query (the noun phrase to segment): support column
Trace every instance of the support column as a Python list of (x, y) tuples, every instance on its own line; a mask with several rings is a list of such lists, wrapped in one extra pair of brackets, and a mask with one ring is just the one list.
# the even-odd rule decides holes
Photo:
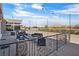
[(1, 28), (2, 20), (2, 14), (1, 3), (0, 6), (0, 39), (1, 41), (2, 33), (2, 26)]
[(3, 37), (5, 34), (5, 28), (6, 28), (5, 24), (6, 24), (4, 19), (3, 18), (2, 8), (2, 4), (0, 2), (0, 40), (4, 38)]

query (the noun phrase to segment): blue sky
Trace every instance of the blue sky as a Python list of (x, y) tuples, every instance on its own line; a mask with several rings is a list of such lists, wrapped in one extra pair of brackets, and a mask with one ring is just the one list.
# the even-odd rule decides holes
[(59, 25), (69, 25), (69, 15), (71, 15), (71, 19), (72, 25), (74, 25), (79, 24), (79, 4), (77, 3), (37, 3), (39, 4), (35, 3), (22, 3), (24, 4), (20, 3), (3, 3), (2, 7), (3, 5), (3, 15), (5, 19), (21, 19), (22, 21), (22, 25), (27, 26), (44, 26), (48, 24), (48, 26)]

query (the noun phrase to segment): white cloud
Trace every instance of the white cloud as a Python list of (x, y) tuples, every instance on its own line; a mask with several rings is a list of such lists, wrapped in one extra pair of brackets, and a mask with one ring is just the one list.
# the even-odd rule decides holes
[(43, 8), (42, 4), (32, 4), (32, 8), (39, 10), (42, 10)]
[(59, 13), (63, 14), (61, 13), (66, 14), (79, 14), (79, 4), (75, 4), (66, 6), (65, 5), (66, 9), (62, 10), (51, 10), (52, 13)]
[(14, 6), (15, 4), (15, 9), (22, 10), (24, 8), (22, 4), (20, 3), (15, 3)]
[(43, 16), (34, 14), (34, 13), (22, 10), (17, 8), (17, 9), (14, 10), (13, 15), (15, 15), (17, 17), (23, 17), (24, 16), (34, 18), (39, 18), (40, 19), (45, 18), (45, 19), (49, 17), (47, 16)]
[(34, 14), (30, 12), (25, 11), (23, 10), (15, 9), (15, 11), (13, 13), (14, 15), (19, 17), (24, 16), (33, 16)]
[(34, 13), (26, 11), (25, 10), (25, 6), (28, 4), (23, 5), (25, 4), (18, 3), (16, 3), (12, 5), (15, 5), (15, 8), (13, 12), (13, 15), (17, 17), (29, 16), (33, 16), (34, 14)]
[(21, 3), (8, 3), (15, 6), (21, 6)]
[[(48, 16), (45, 16), (37, 15), (31, 12), (27, 11), (24, 10), (26, 5), (27, 5), (26, 3), (24, 7), (24, 4), (22, 7), (22, 4), (13, 4), (16, 6), (13, 12), (13, 15), (17, 17), (21, 17), (25, 16), (33, 18), (41, 18), (39, 19), (44, 18), (48, 18)], [(38, 6), (38, 9), (42, 9), (42, 7), (43, 9), (42, 4), (37, 4), (39, 5), (36, 4), (31, 5), (34, 6), (32, 5)]]
[(44, 16), (36, 15), (31, 16), (34, 18), (41, 19), (45, 19), (50, 18), (48, 16)]
[(15, 6), (21, 6), (21, 4), (19, 3), (15, 3)]
[[(34, 18), (32, 17), (37, 18), (46, 18), (46, 16), (44, 16), (36, 15), (36, 14), (25, 10), (26, 7), (30, 5), (27, 4), (15, 3), (10, 3), (15, 6), (15, 8), (13, 12), (13, 15), (17, 17), (21, 17), (26, 16), (31, 17)], [(37, 9), (41, 10), (43, 8), (42, 5), (43, 4), (32, 4), (31, 7)]]
[(70, 5), (68, 9), (69, 12), (75, 14), (79, 14), (79, 4), (73, 4), (75, 5)]

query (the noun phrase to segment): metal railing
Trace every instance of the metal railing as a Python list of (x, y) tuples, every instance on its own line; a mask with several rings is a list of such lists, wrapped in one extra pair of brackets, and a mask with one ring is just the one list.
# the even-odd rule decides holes
[(48, 36), (47, 36), (40, 38), (36, 39), (38, 38), (36, 38), (32, 40), (27, 40), (19, 41), (11, 43), (3, 44), (0, 45), (0, 56), (47, 56), (54, 52), (55, 51), (56, 51), (61, 47), (66, 44), (67, 44), (68, 38), (68, 34), (64, 33), (66, 34), (59, 34)]

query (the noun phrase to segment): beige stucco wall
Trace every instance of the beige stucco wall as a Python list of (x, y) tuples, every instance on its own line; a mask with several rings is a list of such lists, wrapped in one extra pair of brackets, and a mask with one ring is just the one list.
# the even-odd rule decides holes
[(1, 32), (1, 22), (0, 24), (0, 34)]
[(0, 22), (0, 41), (1, 39), (5, 34), (6, 28), (4, 19), (0, 19), (2, 20), (4, 20)]

